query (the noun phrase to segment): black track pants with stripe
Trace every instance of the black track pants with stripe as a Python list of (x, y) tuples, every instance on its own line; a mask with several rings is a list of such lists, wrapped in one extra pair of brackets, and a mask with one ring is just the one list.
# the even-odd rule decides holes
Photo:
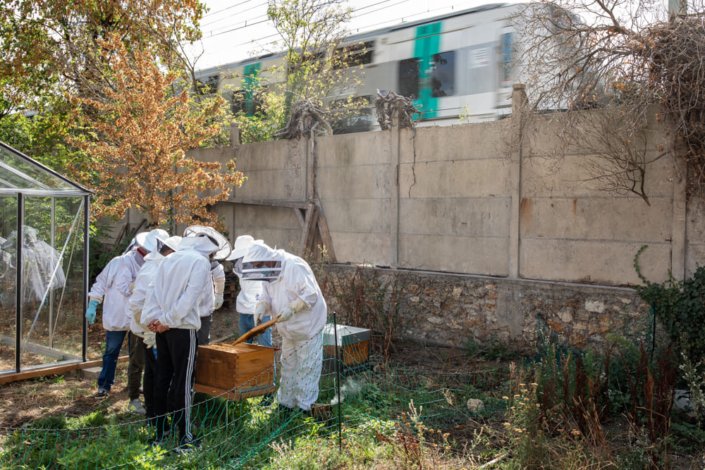
[(171, 329), (156, 335), (157, 351), (157, 377), (155, 389), (155, 410), (157, 417), (157, 438), (161, 439), (170, 427), (165, 418), (167, 414), (172, 414), (172, 427), (178, 427), (181, 444), (193, 440), (190, 424), (192, 400), (192, 391), (195, 375), (195, 367), (197, 348), (197, 330), (185, 329)]

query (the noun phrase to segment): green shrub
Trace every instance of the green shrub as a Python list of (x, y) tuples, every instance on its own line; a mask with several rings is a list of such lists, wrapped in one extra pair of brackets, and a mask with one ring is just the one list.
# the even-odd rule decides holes
[(638, 262), (640, 254), (648, 247), (644, 245), (635, 256), (634, 265), (637, 272), (644, 285), (636, 288), (638, 293), (642, 299), (651, 305), (654, 314), (663, 327), (668, 337), (677, 348), (676, 357), (680, 357), (682, 353), (695, 361), (705, 357), (705, 299), (705, 267), (698, 267), (692, 278), (682, 281), (676, 280), (670, 271), (668, 280), (661, 284), (651, 282), (642, 275)]

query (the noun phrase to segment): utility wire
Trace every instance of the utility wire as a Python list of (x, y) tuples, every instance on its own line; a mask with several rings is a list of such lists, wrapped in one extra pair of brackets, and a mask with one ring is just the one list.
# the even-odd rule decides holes
[(239, 3), (222, 9), (214, 12), (210, 12), (202, 17), (205, 18), (211, 16), (236, 7), (250, 2), (254, 0), (246, 0), (244, 1)]
[[(260, 3), (251, 7), (234, 13), (229, 15), (226, 15), (220, 18), (215, 20), (208, 23), (203, 24), (202, 26), (206, 26), (211, 25), (226, 19), (234, 17), (241, 14), (263, 6), (268, 5), (268, 1), (264, 1), (266, 2)], [(223, 27), (227, 27), (230, 25), (226, 25)]]
[[(239, 27), (209, 35), (208, 38), (215, 37), (252, 26), (268, 21), (269, 20), (263, 20), (258, 22), (249, 24)], [(410, 0), (402, 0), (402, 1), (368, 12), (358, 15), (351, 16), (351, 20), (352, 20), (364, 15), (375, 12), (397, 5), (408, 2)], [(390, 2), (392, 0), (383, 0), (378, 2), (361, 8), (354, 11), (357, 11), (372, 7)], [(252, 40), (248, 41), (245, 43), (234, 46), (234, 47), (238, 47), (240, 45), (257, 42), (277, 35), (279, 34), (275, 34)]]

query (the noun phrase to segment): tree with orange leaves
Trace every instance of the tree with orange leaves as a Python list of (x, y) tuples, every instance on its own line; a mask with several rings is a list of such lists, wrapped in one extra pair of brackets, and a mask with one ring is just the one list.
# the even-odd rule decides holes
[(110, 41), (103, 42), (105, 74), (110, 76), (111, 87), (107, 87), (97, 95), (103, 98), (85, 97), (72, 97), (74, 104), (78, 105), (90, 119), (84, 120), (88, 137), (87, 141), (75, 139), (72, 143), (85, 151), (89, 157), (88, 162), (71, 168), (77, 179), (96, 192), (94, 203), (94, 216), (122, 217), (127, 209), (136, 208), (148, 215), (150, 224), (189, 223), (195, 215), (204, 223), (218, 226), (217, 215), (207, 212), (207, 207), (227, 198), (233, 185), (239, 187), (244, 179), (242, 173), (235, 170), (235, 161), (228, 162), (228, 168), (223, 171), (219, 163), (198, 162), (186, 154), (187, 150), (194, 148), (220, 131), (218, 119), (223, 111), (221, 97), (205, 106), (198, 106), (190, 100), (188, 91), (173, 92), (178, 88), (177, 75), (159, 69), (153, 53), (137, 49), (129, 51), (116, 35)]

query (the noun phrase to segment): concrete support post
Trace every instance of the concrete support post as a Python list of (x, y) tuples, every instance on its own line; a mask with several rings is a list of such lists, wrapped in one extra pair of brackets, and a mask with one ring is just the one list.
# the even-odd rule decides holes
[(240, 144), (240, 135), (239, 126), (238, 122), (234, 121), (230, 123), (230, 144), (233, 149), (237, 149)]
[[(240, 143), (240, 136), (239, 123), (235, 121), (230, 122), (230, 144), (235, 153), (239, 147)], [(236, 215), (237, 211), (237, 204), (231, 204), (232, 218), (232, 231), (230, 234), (231, 241), (233, 244), (237, 236), (237, 219)], [(234, 186), (231, 190), (231, 197), (236, 197), (236, 192), (237, 190)]]
[(390, 265), (393, 269), (398, 267), (399, 253), (399, 216), (400, 208), (399, 204), (400, 188), (400, 136), (401, 132), (399, 115), (397, 110), (392, 117), (392, 126), (390, 130), (390, 173), (392, 180), (392, 184), (390, 185), (391, 197), (390, 251)]
[(306, 182), (305, 186), (306, 190), (306, 201), (313, 201), (315, 198), (315, 194), (316, 164), (314, 151), (315, 143), (315, 136), (306, 137), (306, 150), (305, 148), (306, 156), (305, 160), (306, 162)]
[(687, 236), (686, 229), (687, 207), (686, 197), (687, 167), (681, 159), (676, 158), (674, 163), (679, 170), (674, 178), (673, 195), (672, 237), (671, 258), (671, 268), (674, 278), (678, 280), (684, 280), (686, 268), (686, 250)]
[(513, 85), (511, 122), (513, 137), (511, 143), (510, 168), (511, 202), (509, 244), (509, 260), (508, 273), (510, 278), (518, 278), (520, 274), (520, 217), (522, 196), (521, 191), (521, 175), (524, 122), (524, 112), (527, 99), (525, 85), (517, 83)]

